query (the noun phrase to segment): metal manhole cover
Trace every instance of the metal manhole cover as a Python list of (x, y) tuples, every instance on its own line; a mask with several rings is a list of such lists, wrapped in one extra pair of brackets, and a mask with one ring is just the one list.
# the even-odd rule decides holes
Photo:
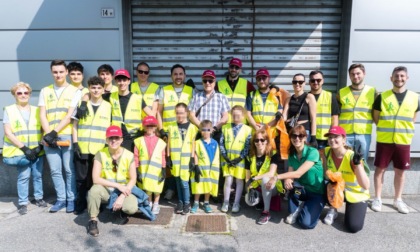
[(148, 219), (142, 214), (141, 213), (137, 213), (129, 217), (127, 224), (128, 225), (168, 225), (170, 222), (172, 218), (174, 213), (174, 208), (162, 207), (160, 208), (160, 212), (157, 216), (157, 218), (155, 221), (151, 221)]
[(226, 215), (189, 215), (188, 217), (185, 231), (188, 232), (228, 232), (227, 227), (227, 220)]

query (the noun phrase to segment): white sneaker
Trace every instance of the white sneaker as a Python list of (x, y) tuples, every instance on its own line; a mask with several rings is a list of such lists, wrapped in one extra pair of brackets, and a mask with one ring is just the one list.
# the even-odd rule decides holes
[(295, 212), (291, 214), (286, 218), (285, 222), (288, 224), (292, 224), (296, 223), (296, 220), (303, 207), (303, 202), (301, 202), (299, 206), (295, 211)]
[(171, 200), (173, 197), (175, 193), (173, 190), (169, 189), (167, 190), (166, 191), (164, 197), (164, 199), (169, 200)]
[(221, 208), (221, 212), (225, 213), (228, 212), (229, 203), (226, 203), (224, 202)]
[(325, 218), (324, 219), (324, 223), (328, 225), (332, 225), (334, 221), (338, 216), (337, 210), (333, 208), (331, 208), (328, 212)]
[(408, 206), (401, 200), (394, 200), (394, 204), (393, 205), (398, 211), (399, 212), (404, 214), (408, 214), (409, 212)]
[(371, 209), (376, 212), (381, 212), (382, 202), (380, 199), (376, 198), (372, 201), (371, 205)]
[(236, 203), (234, 203), (232, 209), (232, 213), (238, 213), (240, 210), (240, 205)]
[(158, 215), (160, 211), (160, 207), (159, 204), (153, 204), (152, 211), (153, 214)]

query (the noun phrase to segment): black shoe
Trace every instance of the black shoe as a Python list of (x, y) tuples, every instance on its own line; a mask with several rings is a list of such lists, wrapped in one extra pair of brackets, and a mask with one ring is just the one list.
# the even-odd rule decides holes
[(177, 205), (175, 210), (177, 214), (181, 214), (183, 211), (184, 207), (183, 203), (179, 202)]
[(83, 214), (83, 213), (87, 207), (87, 206), (86, 202), (77, 201), (76, 203), (76, 207), (74, 213), (74, 214), (78, 215)]
[(121, 210), (116, 213), (118, 217), (117, 216), (118, 220), (118, 224), (120, 225), (123, 225), (127, 223), (128, 221), (128, 215)]
[(19, 205), (18, 212), (20, 215), (24, 215), (27, 214), (27, 206), (25, 205), (21, 205), (20, 207)]
[(42, 208), (47, 207), (47, 203), (42, 199), (37, 199), (39, 200), (35, 200), (35, 205), (39, 207), (44, 207)]
[(185, 204), (183, 207), (182, 215), (185, 215), (189, 213), (190, 211), (191, 205), (189, 204)]
[(99, 232), (97, 225), (98, 222), (95, 220), (90, 220), (88, 224), (88, 233), (93, 236), (95, 237), (98, 236)]

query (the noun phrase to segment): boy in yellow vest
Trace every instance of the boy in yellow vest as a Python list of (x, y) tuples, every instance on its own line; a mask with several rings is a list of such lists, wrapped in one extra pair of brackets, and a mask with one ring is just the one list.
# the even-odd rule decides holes
[(213, 126), (212, 122), (208, 120), (202, 120), (200, 124), (200, 129), (202, 138), (196, 141), (195, 142), (195, 163), (194, 170), (191, 175), (191, 182), (192, 192), (194, 195), (194, 203), (191, 209), (191, 213), (197, 213), (199, 206), (199, 199), (201, 194), (204, 194), (204, 211), (207, 213), (211, 213), (212, 209), (209, 204), (210, 195), (216, 198), (218, 191), (218, 184), (220, 171), (219, 154), (219, 147), (217, 142), (211, 138), (211, 134)]
[(223, 176), (225, 177), (224, 190), (224, 202), (221, 209), (222, 212), (227, 212), (228, 210), (232, 184), (235, 177), (236, 187), (234, 203), (231, 212), (236, 213), (240, 211), (240, 201), (242, 194), (246, 172), (245, 169), (245, 157), (248, 156), (252, 131), (252, 128), (243, 124), (243, 120), (245, 111), (243, 107), (239, 105), (235, 105), (232, 109), (231, 112), (233, 123), (228, 123), (222, 127), (222, 135), (220, 139), (220, 151), (222, 158), (221, 164), (223, 171)]
[(84, 68), (82, 64), (78, 62), (71, 62), (67, 65), (67, 69), (69, 73), (69, 75), (70, 83), (77, 88), (82, 91), (82, 95), (89, 93), (89, 90), (83, 86), (83, 82), (84, 76), (83, 74)]
[(110, 103), (102, 99), (102, 95), (104, 91), (104, 81), (100, 78), (95, 76), (88, 79), (88, 86), (90, 95), (90, 99), (87, 103), (87, 106), (90, 112), (85, 118), (79, 119), (76, 114), (73, 117), (73, 136), (74, 160), (76, 175), (76, 183), (78, 194), (75, 213), (80, 215), (86, 209), (87, 205), (86, 197), (87, 191), (92, 187), (92, 171), (94, 155), (100, 150), (105, 147), (105, 132), (111, 123), (111, 107)]
[(100, 78), (104, 80), (105, 84), (104, 88), (104, 92), (105, 94), (114, 92), (118, 92), (118, 87), (114, 85), (113, 86), (114, 70), (109, 64), (104, 64), (100, 66), (99, 66), (97, 70), (97, 73)]

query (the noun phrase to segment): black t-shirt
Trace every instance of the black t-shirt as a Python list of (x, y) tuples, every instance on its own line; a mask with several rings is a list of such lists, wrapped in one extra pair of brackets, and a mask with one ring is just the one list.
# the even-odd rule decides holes
[(298, 97), (296, 97), (293, 95), (290, 97), (288, 113), (287, 118), (290, 118), (289, 119), (298, 114), (299, 110), (303, 101), (303, 106), (301, 112), (299, 116), (298, 121), (303, 121), (307, 120), (307, 122), (302, 124), (305, 128), (306, 130), (310, 130), (310, 122), (309, 105), (306, 101), (307, 93), (304, 93)]
[[(260, 157), (256, 156), (256, 169), (258, 173), (261, 168), (265, 160), (266, 156), (264, 155), (263, 155)], [(245, 168), (245, 169), (250, 170), (250, 165), (246, 165)]]
[(94, 112), (95, 113), (96, 113), (99, 107), (99, 105), (93, 105), (92, 103), (92, 108)]
[(187, 133), (188, 128), (190, 124), (190, 122), (185, 122), (187, 123), (177, 123), (178, 125), (179, 130), (181, 134), (182, 140), (184, 141), (186, 133)]
[[(331, 97), (332, 98), (331, 105), (331, 115), (339, 115), (340, 113), (339, 107), (338, 104), (337, 99), (334, 98), (336, 97), (333, 93)], [(315, 97), (316, 101), (318, 101), (318, 99), (320, 95), (321, 94), (313, 94)]]
[(288, 171), (288, 162), (287, 160), (283, 160), (281, 159), (279, 153), (275, 154), (271, 157), (271, 163), (269, 164), (276, 164), (277, 166), (277, 174), (279, 174), (284, 173)]
[[(129, 101), (131, 97), (132, 93), (131, 92), (125, 96), (118, 95), (119, 99), (120, 107), (122, 115), (122, 119), (124, 122), (124, 117)], [(131, 138), (131, 136), (128, 132), (124, 124), (122, 124), (121, 127), (124, 139), (129, 138)], [(110, 102), (110, 99), (111, 93), (107, 93), (102, 95), (103, 99), (109, 102)]]
[[(382, 111), (381, 108), (382, 99), (381, 98), (381, 94), (379, 94), (376, 98), (373, 104), (373, 109), (378, 111)], [(406, 95), (408, 90), (405, 91), (401, 93), (397, 93), (393, 92), (396, 97), (397, 101), (398, 101), (399, 105), (401, 105)], [(418, 106), (416, 110), (416, 112), (420, 111), (420, 101), (418, 101)]]

